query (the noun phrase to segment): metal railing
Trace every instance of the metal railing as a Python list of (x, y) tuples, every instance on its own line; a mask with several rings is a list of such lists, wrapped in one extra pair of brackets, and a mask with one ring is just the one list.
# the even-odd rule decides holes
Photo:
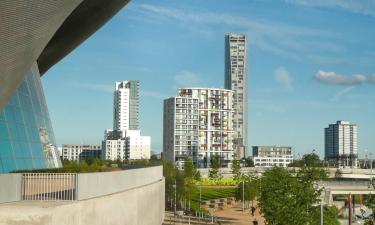
[(22, 200), (29, 201), (70, 201), (77, 200), (77, 173), (23, 173), (22, 176), (22, 192), (21, 196)]

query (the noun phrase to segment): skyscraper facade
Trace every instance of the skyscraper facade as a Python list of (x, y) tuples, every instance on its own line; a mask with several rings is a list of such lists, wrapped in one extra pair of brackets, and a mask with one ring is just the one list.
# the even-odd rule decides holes
[(102, 154), (102, 158), (106, 160), (117, 160), (149, 159), (151, 154), (150, 151), (151, 141), (151, 137), (147, 136), (141, 136), (141, 133), (139, 129), (139, 81), (123, 81), (115, 83), (113, 114), (113, 129), (108, 129), (105, 131), (104, 138), (102, 145), (103, 150)]
[(166, 99), (164, 102), (164, 132), (163, 136), (164, 140), (163, 153), (163, 157), (172, 161), (178, 165), (183, 164), (184, 158), (187, 155), (194, 163), (200, 167), (208, 167), (213, 157), (218, 156), (222, 165), (225, 166), (233, 159), (233, 128), (232, 119), (234, 111), (232, 107), (233, 105), (232, 99), (233, 91), (224, 89), (210, 88), (182, 88), (178, 90), (178, 96), (173, 98)]
[(163, 131), (163, 158), (172, 161), (180, 168), (184, 166), (185, 157), (189, 157), (196, 165), (198, 161), (198, 111), (198, 98), (185, 97), (181, 96), (173, 97), (164, 100)]
[(115, 86), (114, 97), (114, 113), (113, 120), (114, 130), (139, 130), (139, 81), (122, 81), (120, 82), (116, 82)]
[(325, 159), (332, 165), (338, 167), (357, 167), (358, 151), (358, 129), (356, 124), (353, 124), (347, 121), (337, 121), (336, 124), (330, 124), (328, 128), (325, 128)]
[(248, 122), (247, 116), (248, 98), (248, 87), (247, 44), (247, 39), (246, 35), (238, 34), (229, 34), (225, 36), (225, 88), (234, 91), (233, 99), (234, 117), (233, 115), (234, 139), (235, 160), (245, 157), (248, 144), (247, 136), (248, 130), (247, 126)]

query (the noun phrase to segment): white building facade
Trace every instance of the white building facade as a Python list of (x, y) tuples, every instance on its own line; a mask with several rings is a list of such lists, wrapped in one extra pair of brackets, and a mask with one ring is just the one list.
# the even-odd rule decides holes
[(62, 147), (62, 154), (61, 156), (62, 160), (78, 161), (83, 160), (90, 158), (101, 158), (102, 147), (101, 145), (89, 144), (63, 144)]
[(139, 113), (139, 81), (122, 81), (120, 82), (116, 82), (115, 87), (114, 95), (113, 126), (113, 130), (135, 130), (139, 129), (138, 121)]
[(210, 88), (182, 88), (178, 90), (178, 97), (171, 98), (164, 100), (164, 112), (163, 157), (172, 161), (179, 165), (183, 164), (184, 157), (188, 156), (194, 163), (200, 167), (208, 167), (213, 156), (218, 156), (223, 167), (227, 165), (233, 160), (233, 128), (232, 123), (233, 113), (233, 103), (232, 101), (233, 91), (224, 89)]
[(141, 132), (139, 128), (139, 81), (123, 81), (119, 82), (116, 82), (115, 87), (114, 96), (113, 119), (113, 129), (107, 129), (105, 132), (102, 144), (103, 151), (102, 158), (106, 160), (127, 160), (146, 159), (150, 159), (151, 151), (151, 137), (147, 136), (141, 136)]
[(246, 35), (240, 34), (229, 34), (225, 36), (225, 88), (234, 91), (233, 100), (233, 105), (234, 113), (233, 122), (235, 142), (234, 141), (235, 155), (235, 159), (240, 159), (245, 158), (248, 144), (248, 116), (247, 112), (248, 104), (248, 67), (247, 63), (248, 59), (247, 52), (247, 39)]
[(291, 163), (293, 162), (293, 157), (292, 148), (290, 147), (267, 146), (253, 146), (253, 156), (254, 166), (257, 167), (275, 167), (273, 166), (282, 167), (286, 167)]
[(330, 124), (328, 128), (325, 128), (325, 160), (329, 162), (332, 166), (339, 167), (357, 167), (358, 163), (358, 128), (356, 124), (353, 124), (347, 121), (337, 121), (336, 124)]

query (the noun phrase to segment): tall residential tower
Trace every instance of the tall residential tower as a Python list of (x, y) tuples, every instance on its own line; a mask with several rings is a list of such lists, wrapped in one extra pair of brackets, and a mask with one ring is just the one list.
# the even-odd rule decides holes
[(139, 129), (139, 81), (126, 81), (115, 82), (113, 121), (113, 129), (107, 129), (104, 135), (104, 139), (102, 143), (102, 150), (103, 148), (102, 158), (106, 160), (115, 160), (119, 159), (121, 160), (146, 159), (150, 159), (150, 154), (151, 138), (148, 136), (141, 136), (141, 133)]
[(357, 143), (358, 145), (357, 134), (357, 125), (351, 123), (347, 121), (337, 121), (337, 124), (330, 124), (328, 128), (325, 128), (325, 160), (329, 161), (332, 164), (337, 167), (357, 167), (358, 150)]
[(234, 140), (235, 159), (240, 159), (244, 157), (247, 150), (248, 141), (247, 140), (247, 116), (248, 98), (247, 100), (248, 92), (248, 85), (247, 50), (247, 39), (246, 35), (240, 34), (229, 34), (225, 36), (225, 88), (234, 91), (233, 104), (234, 111), (233, 122), (233, 126), (235, 131)]
[(222, 166), (226, 166), (233, 160), (233, 131), (232, 120), (233, 114), (232, 101), (233, 91), (224, 89), (212, 88), (182, 88), (178, 90), (178, 96), (164, 100), (164, 136), (163, 157), (174, 162), (180, 167), (183, 165), (185, 156), (188, 156), (194, 163), (200, 167), (209, 167), (211, 161), (214, 156), (218, 156)]
[(122, 81), (120, 82), (116, 82), (115, 86), (114, 97), (114, 105), (113, 130), (139, 130), (138, 114), (139, 116), (139, 81)]

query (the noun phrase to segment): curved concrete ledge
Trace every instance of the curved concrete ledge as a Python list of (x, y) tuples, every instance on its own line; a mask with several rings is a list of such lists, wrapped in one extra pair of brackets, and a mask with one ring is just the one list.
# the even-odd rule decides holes
[(82, 180), (78, 184), (82, 193), (77, 195), (86, 200), (74, 201), (22, 201), (0, 204), (0, 224), (3, 225), (125, 225), (161, 225), (164, 219), (165, 199), (165, 183), (162, 173), (162, 166), (153, 167), (115, 172), (80, 174)]

